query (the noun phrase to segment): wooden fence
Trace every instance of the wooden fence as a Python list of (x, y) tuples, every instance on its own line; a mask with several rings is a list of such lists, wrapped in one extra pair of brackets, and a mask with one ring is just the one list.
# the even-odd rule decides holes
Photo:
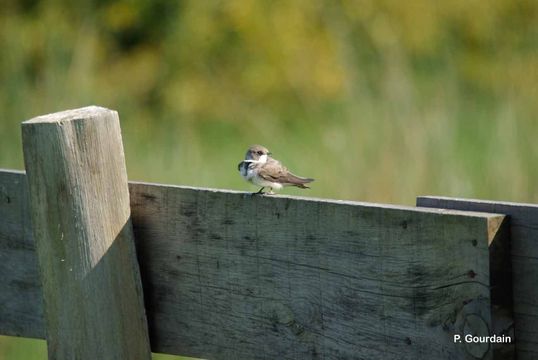
[[(534, 282), (538, 280), (538, 251), (533, 245), (538, 239), (538, 206), (435, 198), (418, 198), (417, 208), (286, 196), (251, 196), (242, 192), (127, 182), (117, 113), (101, 108), (92, 107), (40, 117), (22, 126), (27, 173), (5, 169), (0, 176), (0, 334), (47, 339), (50, 359), (149, 358), (150, 351), (214, 359), (515, 359), (538, 359), (538, 295)], [(469, 343), (463, 340), (466, 334), (483, 337), (493, 335), (511, 337), (511, 343)], [(137, 258), (132, 250), (133, 237)]]

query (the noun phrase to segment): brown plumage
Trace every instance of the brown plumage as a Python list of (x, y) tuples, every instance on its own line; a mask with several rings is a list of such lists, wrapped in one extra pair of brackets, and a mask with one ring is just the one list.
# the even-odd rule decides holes
[(292, 173), (284, 166), (278, 161), (274, 159), (269, 158), (266, 163), (261, 166), (258, 171), (258, 175), (263, 179), (268, 181), (275, 182), (285, 185), (289, 185), (294, 186), (301, 188), (310, 188), (304, 184), (306, 184), (315, 180), (311, 178), (304, 178), (296, 175)]
[(292, 173), (283, 165), (277, 160), (272, 158), (270, 152), (264, 147), (260, 145), (253, 145), (248, 149), (244, 160), (238, 164), (238, 169), (246, 180), (262, 187), (258, 193), (261, 193), (265, 187), (269, 187), (270, 190), (268, 194), (272, 194), (274, 189), (278, 190), (285, 186), (294, 186), (305, 189), (310, 187), (306, 186), (315, 179), (301, 177)]

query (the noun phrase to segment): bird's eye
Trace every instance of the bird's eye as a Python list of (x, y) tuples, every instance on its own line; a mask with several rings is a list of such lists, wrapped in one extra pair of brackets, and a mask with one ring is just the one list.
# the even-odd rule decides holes
[(263, 152), (261, 151), (257, 151), (257, 154), (261, 156), (262, 154), (263, 156)]

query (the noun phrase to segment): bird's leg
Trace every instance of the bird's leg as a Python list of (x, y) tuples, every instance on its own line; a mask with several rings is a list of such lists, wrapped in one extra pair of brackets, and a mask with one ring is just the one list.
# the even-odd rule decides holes
[(258, 192), (252, 193), (252, 195), (263, 194), (265, 193), (263, 191), (265, 187), (262, 187)]
[(272, 188), (269, 188), (269, 192), (266, 193), (266, 195), (274, 195), (275, 193)]

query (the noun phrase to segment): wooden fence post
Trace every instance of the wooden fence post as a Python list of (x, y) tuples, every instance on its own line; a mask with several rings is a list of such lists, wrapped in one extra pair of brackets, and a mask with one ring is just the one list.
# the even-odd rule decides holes
[(136, 259), (130, 211), (127, 177), (118, 116), (117, 112), (93, 106), (38, 117), (22, 123), (22, 132), (25, 164), (28, 177), (33, 228), (36, 243), (44, 295), (44, 307), (49, 359), (151, 359), (151, 354), (139, 270)]

